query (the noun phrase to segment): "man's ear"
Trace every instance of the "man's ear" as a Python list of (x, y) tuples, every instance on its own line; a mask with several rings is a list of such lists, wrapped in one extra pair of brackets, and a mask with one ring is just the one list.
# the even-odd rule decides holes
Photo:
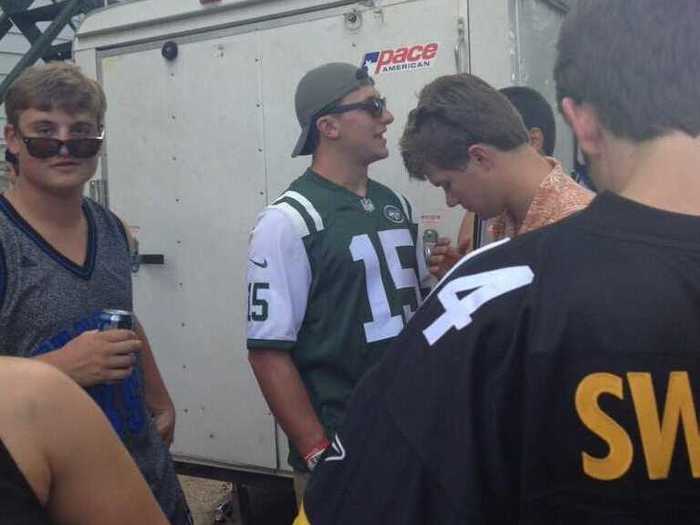
[(488, 171), (493, 169), (495, 159), (494, 158), (494, 150), (491, 148), (483, 144), (473, 144), (468, 148), (469, 160), (469, 164), (474, 163), (474, 165)]
[(337, 119), (332, 116), (328, 115), (327, 116), (323, 116), (317, 119), (316, 124), (318, 132), (320, 137), (324, 137), (330, 140), (336, 140), (339, 136), (340, 132)]
[(561, 103), (562, 111), (565, 118), (571, 127), (577, 139), (579, 146), (584, 154), (594, 156), (600, 153), (603, 147), (604, 133), (604, 128), (596, 111), (590, 104), (585, 103), (579, 104), (569, 97), (565, 97)]
[(542, 131), (538, 126), (533, 128), (529, 129), (528, 133), (529, 137), (529, 142), (532, 147), (537, 150), (540, 154), (544, 155), (544, 135)]
[(7, 147), (8, 150), (17, 156), (19, 154), (20, 146), (20, 139), (14, 126), (8, 123), (4, 128), (4, 136)]

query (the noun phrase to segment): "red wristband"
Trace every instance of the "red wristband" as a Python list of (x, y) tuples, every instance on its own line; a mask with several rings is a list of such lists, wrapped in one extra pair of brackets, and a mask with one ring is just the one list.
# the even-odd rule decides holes
[(313, 471), (321, 456), (330, 445), (330, 442), (324, 438), (324, 440), (313, 447), (311, 451), (304, 456), (304, 460), (309, 470)]

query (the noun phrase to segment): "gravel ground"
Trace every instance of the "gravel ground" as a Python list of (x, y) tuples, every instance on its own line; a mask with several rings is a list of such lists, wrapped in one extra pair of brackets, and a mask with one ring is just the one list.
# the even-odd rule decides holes
[[(192, 477), (184, 476), (178, 476), (181, 483), (193, 515), (195, 525), (211, 525), (215, 524), (215, 513), (216, 509), (221, 503), (225, 501), (231, 490), (231, 484), (225, 482)], [(241, 525), (240, 517), (237, 512), (237, 508), (234, 508), (234, 519), (225, 521), (220, 523)]]

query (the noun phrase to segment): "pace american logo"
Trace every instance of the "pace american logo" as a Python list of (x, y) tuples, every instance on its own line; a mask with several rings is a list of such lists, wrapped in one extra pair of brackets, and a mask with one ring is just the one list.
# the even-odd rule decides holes
[(427, 68), (431, 67), (438, 54), (440, 45), (436, 42), (428, 43), (370, 52), (365, 54), (361, 67), (365, 68), (371, 76), (375, 76), (381, 73), (410, 71)]

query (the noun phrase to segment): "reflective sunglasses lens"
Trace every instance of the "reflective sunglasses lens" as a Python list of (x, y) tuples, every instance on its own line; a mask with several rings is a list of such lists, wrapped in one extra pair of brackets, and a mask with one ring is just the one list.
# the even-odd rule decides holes
[(24, 140), (30, 155), (36, 158), (45, 159), (59, 154), (61, 144), (59, 140), (48, 138), (38, 138), (28, 138)]
[(373, 117), (378, 118), (383, 114), (385, 107), (385, 99), (377, 99), (379, 98), (370, 100), (371, 107), (371, 111), (370, 112)]
[(82, 139), (72, 139), (65, 142), (68, 151), (73, 157), (80, 158), (90, 158), (95, 156), (99, 151), (102, 143), (102, 139), (96, 138), (86, 138)]

